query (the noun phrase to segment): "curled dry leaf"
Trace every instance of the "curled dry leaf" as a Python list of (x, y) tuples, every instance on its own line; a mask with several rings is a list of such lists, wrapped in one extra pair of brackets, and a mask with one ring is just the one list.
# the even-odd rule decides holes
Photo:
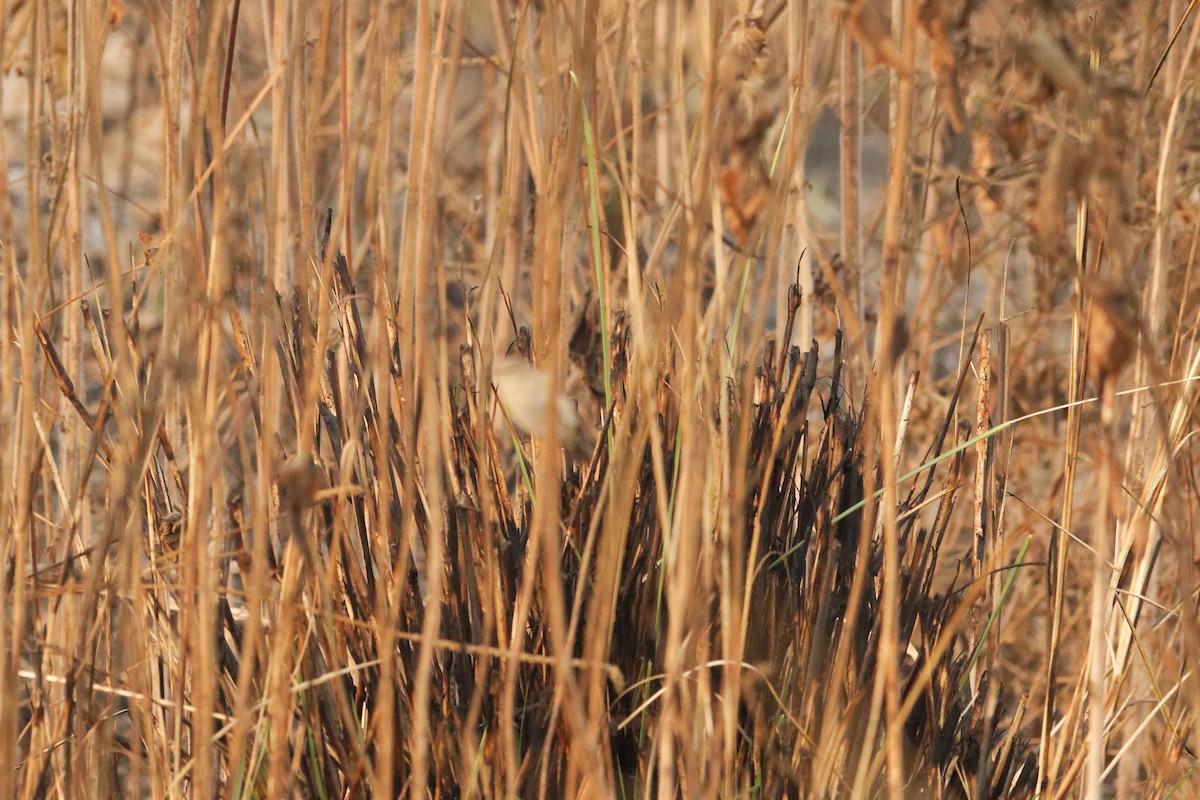
[(759, 215), (766, 206), (770, 198), (770, 180), (765, 166), (757, 155), (739, 149), (734, 151), (718, 175), (718, 188), (725, 224), (739, 245), (747, 245)]
[[(64, 98), (69, 88), (70, 66), (71, 18), (70, 5), (63, 0), (18, 0), (10, 4), (0, 36), (3, 40), (3, 60), (0, 64), (0, 74), (5, 74), (14, 69), (22, 76), (33, 66), (35, 52), (42, 65), (43, 77), (52, 97), (57, 101)], [(43, 31), (48, 32), (48, 39), (41, 38)], [(35, 20), (42, 30), (34, 29)], [(36, 38), (38, 42), (37, 48), (33, 47)]]
[(770, 178), (761, 153), (763, 139), (774, 118), (773, 111), (761, 108), (763, 76), (766, 60), (766, 25), (759, 16), (741, 16), (733, 20), (719, 42), (716, 75), (718, 93), (722, 103), (718, 131), (715, 138), (720, 156), (720, 165), (717, 170), (717, 186), (725, 225), (739, 245), (747, 245), (760, 214), (771, 197)]
[(930, 59), (938, 85), (937, 94), (940, 105), (955, 133), (963, 133), (966, 128), (966, 108), (959, 82), (959, 66), (962, 33), (960, 27), (965, 17), (959, 16), (957, 20), (949, 20), (945, 2), (929, 1), (922, 8), (919, 16), (920, 22), (930, 40), (931, 46)]
[(1076, 95), (1082, 94), (1086, 90), (1088, 85), (1083, 73), (1061, 39), (1056, 39), (1044, 31), (1038, 30), (1017, 45), (1017, 51), (1020, 56), (1038, 70), (1048, 83), (1057, 90)]
[(890, 338), (889, 359), (892, 364), (899, 360), (909, 348), (911, 338), (907, 315), (901, 314), (893, 318), (892, 329), (892, 334)]
[(994, 126), (995, 132), (1003, 143), (1010, 157), (1014, 159), (1021, 158), (1032, 138), (1031, 131), (1032, 126), (1029, 113), (1023, 108), (1003, 108), (995, 107), (989, 110), (995, 121)]
[(770, 113), (764, 113), (744, 124), (735, 134), (717, 175), (717, 185), (725, 225), (740, 246), (749, 244), (757, 221), (771, 199), (772, 190), (771, 178), (762, 154), (762, 142), (774, 118)]
[[(567, 329), (570, 333), (568, 344), (568, 357), (573, 368), (568, 372), (573, 378), (577, 378), (592, 400), (602, 404), (606, 399), (603, 336), (599, 321), (599, 306), (589, 288), (585, 293), (582, 302), (577, 305)], [(614, 388), (620, 385), (620, 380), (617, 376), (624, 363), (623, 352), (629, 331), (625, 319), (625, 311), (617, 309), (612, 313), (610, 322), (611, 368), (610, 377)]]
[(873, 6), (865, 4), (860, 0), (849, 4), (845, 13), (845, 21), (846, 29), (862, 50), (864, 60), (870, 68), (882, 64), (905, 76), (910, 74), (909, 66), (904, 60), (899, 48), (890, 34), (880, 14)]
[(716, 73), (717, 88), (727, 98), (735, 96), (746, 80), (760, 73), (766, 44), (766, 31), (759, 17), (741, 16), (732, 21), (718, 44), (718, 57)]
[(1126, 285), (1112, 281), (1098, 281), (1088, 290), (1092, 303), (1089, 333), (1088, 356), (1091, 374), (1103, 385), (1115, 377), (1136, 352), (1138, 335), (1141, 330), (1141, 312), (1138, 294)]
[(552, 393), (551, 376), (521, 359), (505, 358), (493, 364), (493, 382), (499, 399), (511, 423), (524, 433), (540, 436), (548, 434), (550, 414), (555, 413), (557, 434), (563, 447), (574, 456), (582, 459), (590, 455), (591, 447), (584, 433), (582, 421), (575, 403), (563, 393)]

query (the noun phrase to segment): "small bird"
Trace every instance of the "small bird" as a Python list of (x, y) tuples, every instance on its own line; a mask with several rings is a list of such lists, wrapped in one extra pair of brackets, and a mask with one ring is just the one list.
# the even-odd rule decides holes
[(503, 358), (494, 363), (492, 373), (493, 384), (501, 404), (511, 423), (524, 433), (540, 436), (547, 435), (551, 408), (556, 415), (556, 429), (561, 445), (574, 457), (585, 459), (590, 456), (591, 450), (576, 403), (560, 391), (552, 397), (551, 377), (548, 373), (519, 358)]

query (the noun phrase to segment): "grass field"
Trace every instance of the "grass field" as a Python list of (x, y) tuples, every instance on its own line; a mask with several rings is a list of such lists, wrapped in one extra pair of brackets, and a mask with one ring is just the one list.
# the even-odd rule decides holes
[(1185, 0), (1068, 3), (1033, 0), (769, 0), (754, 6), (709, 0), (460, 0), (261, 2), (0, 0), (0, 260), (0, 798), (578, 798), (1197, 798), (1200, 625), (1200, 413), (1200, 94), (1196, 91), (1200, 14)]

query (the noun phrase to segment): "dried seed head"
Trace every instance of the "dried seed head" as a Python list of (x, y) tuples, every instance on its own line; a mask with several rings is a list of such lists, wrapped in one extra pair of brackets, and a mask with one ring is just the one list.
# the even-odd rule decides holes
[(795, 314), (799, 309), (802, 302), (803, 294), (802, 287), (797, 283), (789, 284), (788, 291), (788, 314)]
[(1065, 131), (1061, 129), (1050, 150), (1040, 184), (1032, 225), (1035, 240), (1043, 254), (1070, 257), (1066, 234), (1066, 217), (1068, 201), (1073, 196), (1082, 197), (1091, 168), (1091, 158), (1084, 148)]

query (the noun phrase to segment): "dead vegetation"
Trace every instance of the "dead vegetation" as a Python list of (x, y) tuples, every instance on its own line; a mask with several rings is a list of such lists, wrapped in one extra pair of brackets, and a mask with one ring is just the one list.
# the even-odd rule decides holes
[(1195, 57), (1200, 21), (1188, 3), (1018, 4), (774, 0), (751, 8), (708, 2), (241, 4), (20, 1), (0, 4), (2, 103), (0, 421), (3, 612), (0, 616), (0, 797), (1016, 797), (1191, 796), (1196, 790), (1196, 589), (1198, 298)]

